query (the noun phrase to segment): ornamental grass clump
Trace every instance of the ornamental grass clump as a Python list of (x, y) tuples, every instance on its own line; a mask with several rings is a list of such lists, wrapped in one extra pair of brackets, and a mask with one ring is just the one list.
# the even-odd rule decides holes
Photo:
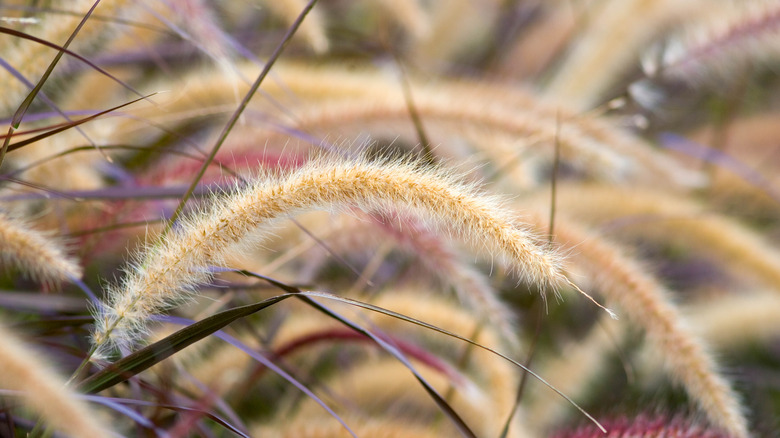
[(780, 354), (774, 346), (779, 336), (780, 240), (777, 49), (777, 1), (630, 0), (550, 1), (210, 1), (6, 0), (0, 6), (0, 277), (0, 380), (0, 436), (193, 436), (398, 437), (698, 436), (739, 438), (776, 436), (780, 416)]

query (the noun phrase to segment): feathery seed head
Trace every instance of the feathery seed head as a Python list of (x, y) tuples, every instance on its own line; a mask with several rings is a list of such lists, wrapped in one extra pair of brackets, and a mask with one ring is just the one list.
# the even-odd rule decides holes
[[(619, 418), (603, 423), (609, 432), (609, 437), (622, 438), (645, 438), (668, 437), (727, 438), (731, 436), (722, 431), (710, 428), (687, 419), (640, 415), (634, 418)], [(552, 436), (556, 438), (593, 438), (605, 436), (602, 431), (594, 427), (589, 425), (557, 433)]]
[(81, 278), (82, 270), (76, 261), (69, 257), (61, 247), (45, 233), (31, 229), (28, 224), (0, 210), (0, 261), (4, 264), (15, 264), (21, 267), (24, 272), (37, 280), (47, 283), (57, 283)]
[(45, 361), (29, 349), (11, 332), (0, 326), (0, 363), (4, 364), (0, 377), (0, 388), (20, 392), (24, 403), (35, 410), (51, 425), (73, 437), (98, 438), (110, 436), (109, 429), (99, 421), (84, 402), (77, 398), (76, 394), (66, 386), (62, 378), (47, 366)]
[(669, 374), (684, 386), (690, 395), (708, 416), (712, 422), (739, 437), (748, 437), (747, 425), (739, 398), (719, 372), (714, 360), (702, 340), (689, 331), (677, 307), (668, 297), (668, 292), (650, 275), (613, 245), (603, 239), (588, 235), (560, 219), (556, 225), (558, 237), (564, 244), (577, 244), (578, 252), (573, 261), (588, 270), (590, 275), (599, 283), (601, 291), (610, 301), (616, 303), (629, 320), (633, 320), (644, 328), (653, 349), (664, 357), (664, 361)]
[[(740, 74), (745, 67), (757, 61), (776, 61), (778, 54), (777, 43), (780, 38), (780, 8), (775, 1), (746, 1), (721, 5), (697, 23), (687, 27), (674, 38), (667, 41), (663, 48), (655, 47), (649, 52), (644, 63), (647, 75), (653, 77), (680, 80), (693, 85), (704, 82), (716, 80), (722, 81)], [(653, 62), (653, 57), (659, 61)]]
[(109, 301), (99, 313), (93, 339), (99, 354), (107, 352), (113, 344), (134, 342), (142, 332), (149, 315), (192, 295), (197, 286), (211, 278), (207, 266), (221, 266), (226, 255), (233, 251), (247, 238), (274, 221), (311, 209), (338, 210), (356, 208), (367, 212), (407, 210), (431, 225), (479, 242), (494, 253), (503, 257), (525, 280), (540, 285), (542, 290), (568, 282), (560, 270), (559, 257), (529, 231), (518, 224), (495, 197), (485, 196), (472, 186), (464, 185), (440, 169), (428, 169), (410, 162), (380, 164), (357, 160), (317, 159), (285, 176), (266, 177), (214, 203), (206, 212), (192, 216), (157, 244), (148, 248), (119, 287), (110, 289)]

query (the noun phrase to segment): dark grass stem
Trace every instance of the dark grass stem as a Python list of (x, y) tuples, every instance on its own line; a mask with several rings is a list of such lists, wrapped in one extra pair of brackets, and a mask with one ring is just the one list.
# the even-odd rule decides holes
[(14, 431), (16, 427), (13, 415), (11, 414), (11, 410), (12, 404), (4, 400), (0, 400), (0, 410), (5, 413), (2, 423), (5, 427), (4, 433), (8, 436), (14, 436)]
[[(554, 146), (554, 155), (553, 166), (551, 174), (551, 189), (550, 210), (548, 236), (548, 244), (552, 246), (554, 238), (554, 227), (556, 210), (557, 194), (557, 181), (560, 159), (560, 143), (559, 139), (560, 125), (560, 112), (556, 113), (556, 132)], [(520, 405), (528, 380), (528, 372), (524, 371), (521, 376), (514, 404), (505, 422), (501, 433), (500, 438), (506, 438), (511, 426), (511, 421)], [(526, 360), (524, 364), (525, 368), (530, 368), (536, 351), (536, 347), (540, 338), (542, 330), (544, 314), (540, 309), (534, 333)], [(533, 303), (535, 304), (538, 302), (535, 297)]]
[[(35, 86), (9, 63), (5, 60), (0, 58), (0, 66), (10, 73), (15, 79), (21, 82), (30, 89), (33, 89)], [(43, 92), (39, 92), (38, 96), (43, 103), (68, 122), (72, 122), (72, 120), (66, 111), (64, 111), (52, 100)], [(90, 143), (94, 149), (95, 144), (81, 128), (76, 128), (79, 133)], [(3, 120), (0, 124), (11, 123), (12, 119)], [(26, 120), (37, 119), (36, 115), (32, 116), (28, 116)], [(18, 131), (14, 134), (21, 134)]]
[(182, 213), (185, 205), (199, 183), (205, 173), (208, 166), (215, 158), (218, 152), (250, 101), (275, 63), (281, 55), (289, 42), (296, 32), (309, 12), (318, 0), (310, 0), (309, 2), (289, 29), (266, 63), (263, 69), (223, 129), (212, 149), (202, 166), (175, 210), (162, 234), (163, 237), (170, 231), (173, 225)]
[(406, 69), (403, 61), (397, 53), (391, 50), (391, 51), (399, 70), (400, 81), (402, 88), (405, 101), (412, 122), (415, 128), (423, 155), (423, 161), (434, 166), (435, 160), (430, 141), (427, 135), (420, 115), (414, 102), (411, 86), (408, 79)]
[[(499, 438), (506, 438), (508, 435), (512, 420), (521, 403), (528, 380), (529, 373), (526, 370), (530, 368), (534, 359), (537, 345), (541, 335), (543, 324), (543, 319), (544, 315), (540, 308), (534, 333), (526, 360), (525, 360), (523, 369), (514, 403), (505, 422)], [(538, 303), (538, 299), (534, 298), (534, 303)]]
[[(463, 371), (466, 367), (470, 359), (475, 348), (472, 344), (466, 344), (463, 350), (459, 356), (455, 365), (458, 370)], [(456, 388), (452, 382), (448, 386), (443, 398), (450, 403), (455, 394)], [(475, 328), (468, 338), (477, 340), (484, 327), (484, 323), (480, 323)], [(440, 414), (437, 420), (442, 418)]]
[(9, 145), (10, 140), (14, 135), (14, 128), (11, 126), (8, 133), (5, 137), (3, 146), (3, 150), (12, 151), (36, 142), (48, 137), (78, 126), (96, 119), (122, 108), (153, 96), (158, 93), (152, 93), (103, 111), (76, 121), (60, 125), (60, 126), (28, 139), (23, 140)]
[(554, 155), (553, 166), (551, 176), (551, 193), (550, 206), (549, 227), (548, 234), (549, 238), (548, 243), (551, 247), (554, 239), (554, 227), (556, 210), (557, 196), (557, 178), (559, 170), (560, 160), (560, 141), (559, 137), (560, 129), (560, 113), (556, 112), (556, 132), (554, 144)]
[(100, 0), (96, 0), (92, 6), (87, 12), (62, 47), (57, 53), (39, 81), (27, 96), (15, 113), (10, 124), (7, 136), (0, 151), (0, 164), (1, 166), (10, 143), (10, 139), (13, 133), (19, 126), (24, 116), (35, 98), (42, 88), (44, 84), (48, 79), (61, 58), (65, 52), (64, 49), (68, 48), (100, 2)]
[[(64, 47), (26, 33), (9, 28), (0, 26), (0, 34), (5, 34), (28, 40), (51, 48), (68, 55), (80, 61), (96, 71), (109, 78), (124, 88), (137, 95), (141, 96), (141, 93), (129, 85), (88, 59)], [(18, 72), (10, 71), (16, 77), (18, 76)], [(3, 67), (6, 68), (4, 63)]]

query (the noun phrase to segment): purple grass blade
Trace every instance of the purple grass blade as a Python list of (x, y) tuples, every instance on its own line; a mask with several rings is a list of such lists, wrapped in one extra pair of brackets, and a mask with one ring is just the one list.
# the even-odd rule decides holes
[(760, 189), (776, 201), (780, 202), (780, 194), (775, 191), (770, 182), (754, 169), (725, 152), (701, 144), (672, 133), (664, 133), (660, 135), (660, 142), (662, 146), (668, 149), (680, 152), (684, 154), (719, 166), (730, 171), (755, 187)]
[(98, 308), (102, 308), (103, 304), (97, 297), (94, 293), (83, 281), (79, 279), (74, 277), (70, 277), (69, 280), (83, 291), (91, 301), (92, 305)]
[(145, 417), (139, 413), (122, 404), (118, 399), (95, 395), (81, 395), (80, 398), (83, 398), (94, 403), (100, 404), (116, 411), (126, 416), (141, 426), (145, 427), (154, 431), (156, 435), (162, 437), (166, 436), (166, 433)]
[[(60, 192), (50, 188), (36, 187), (48, 190), (46, 193), (28, 193), (0, 196), (0, 201), (7, 202), (25, 200), (59, 198), (79, 201), (84, 200), (98, 200), (139, 199), (164, 199), (179, 198), (186, 192), (187, 188), (183, 186), (173, 186), (171, 187), (110, 187), (94, 190)], [(197, 197), (206, 196), (223, 188), (221, 184), (209, 184), (200, 186), (192, 194)], [(19, 180), (5, 176), (0, 176), (0, 180), (5, 180), (19, 183)]]
[(239, 428), (246, 430), (249, 430), (231, 406), (222, 397), (191, 374), (184, 371), (182, 373), (186, 379), (207, 395), (214, 398), (213, 399), (215, 406), (225, 414), (228, 418), (231, 421)]

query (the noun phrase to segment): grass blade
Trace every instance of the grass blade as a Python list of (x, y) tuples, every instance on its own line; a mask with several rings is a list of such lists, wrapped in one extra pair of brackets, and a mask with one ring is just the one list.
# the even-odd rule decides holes
[(320, 297), (348, 304), (366, 309), (402, 320), (440, 333), (463, 341), (496, 355), (512, 363), (526, 372), (552, 390), (562, 397), (590, 420), (605, 433), (607, 432), (599, 422), (571, 399), (540, 376), (519, 362), (493, 349), (480, 344), (472, 340), (416, 319), (379, 307), (366, 303), (322, 292), (306, 291), (301, 291), (299, 295), (310, 297)]
[(169, 222), (164, 234), (168, 232), (173, 224), (181, 214), (186, 203), (199, 183), (205, 173), (207, 168), (215, 158), (219, 150), (251, 99), (257, 91), (275, 63), (281, 55), (287, 45), (302, 23), (306, 16), (313, 7), (317, 0), (310, 0), (296, 20), (290, 27), (287, 32), (266, 63), (263, 69), (250, 88), (224, 128), (198, 173), (191, 183), (186, 194), (181, 199)]
[(96, 0), (95, 2), (76, 27), (60, 50), (57, 53), (38, 82), (33, 88), (20, 105), (14, 114), (8, 132), (8, 136), (4, 141), (0, 153), (0, 164), (2, 164), (9, 145), (10, 137), (14, 130), (18, 128), (29, 107), (42, 88), (44, 84), (48, 79), (67, 48), (76, 36), (100, 2), (100, 0)]
[(455, 425), (464, 437), (472, 438), (476, 438), (476, 434), (471, 430), (465, 422), (450, 405), (419, 373), (400, 350), (383, 339), (366, 330), (335, 312), (306, 296), (298, 296), (301, 300), (327, 315), (335, 319), (359, 333), (370, 338), (398, 360), (410, 371), (431, 397), (437, 405)]
[[(45, 83), (48, 79), (64, 53), (64, 50), (68, 48), (100, 2), (100, 0), (96, 0), (92, 6), (87, 12), (74, 30), (50, 63), (46, 70), (39, 81), (27, 96), (14, 114), (11, 124), (14, 129), (18, 128), (29, 107)], [(1, 157), (0, 155), (0, 163), (2, 163)]]
[[(510, 362), (523, 370), (552, 390), (567, 401), (605, 433), (608, 431), (592, 416), (575, 402), (540, 376), (521, 363), (493, 349), (467, 338), (416, 319), (383, 308), (359, 301), (327, 293), (311, 291), (303, 291), (293, 286), (287, 285), (269, 277), (244, 270), (236, 270), (235, 272), (262, 279), (283, 290), (299, 297), (320, 297), (359, 307), (414, 324), (429, 329), (465, 342), (496, 355)], [(320, 310), (320, 305), (310, 299), (307, 303), (313, 304)], [(376, 340), (376, 337), (371, 335), (367, 332), (360, 332)], [(347, 321), (341, 321), (348, 325)]]
[[(64, 124), (61, 126), (31, 138), (8, 145), (6, 150), (9, 152), (36, 142), (40, 140), (70, 129), (98, 118), (102, 116), (135, 103), (141, 100), (147, 99), (158, 93), (152, 93), (97, 113), (91, 116), (69, 123)], [(8, 142), (12, 136), (10, 131), (9, 134), (5, 137), (5, 141)]]
[(187, 347), (220, 330), (238, 319), (255, 313), (294, 295), (292, 294), (284, 294), (253, 304), (239, 307), (220, 312), (195, 323), (164, 338), (115, 362), (79, 383), (80, 390), (87, 393), (95, 393), (111, 387), (125, 381)]

